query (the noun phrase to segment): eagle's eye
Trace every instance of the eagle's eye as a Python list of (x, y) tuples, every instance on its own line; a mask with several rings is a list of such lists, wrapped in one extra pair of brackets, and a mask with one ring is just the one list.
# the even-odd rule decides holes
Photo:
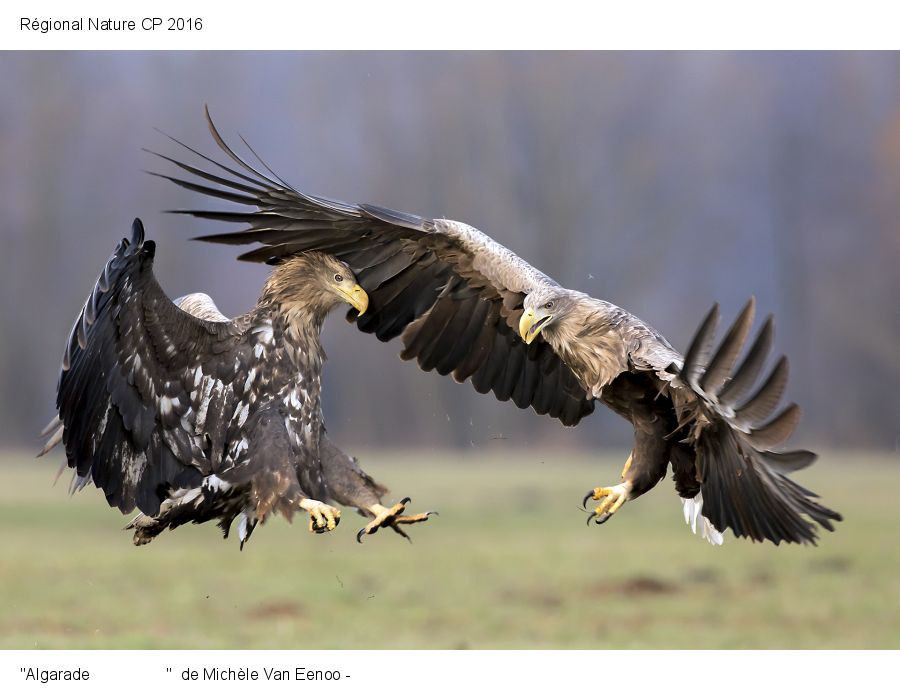
[(544, 306), (545, 309), (549, 309), (553, 308), (553, 301), (548, 301)]
[(339, 283), (343, 281), (344, 279), (342, 275), (338, 273), (334, 275), (334, 280)]

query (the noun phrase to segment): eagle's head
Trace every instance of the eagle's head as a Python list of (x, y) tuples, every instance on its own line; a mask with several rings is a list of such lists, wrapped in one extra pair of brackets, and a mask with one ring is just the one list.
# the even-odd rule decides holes
[(362, 315), (368, 307), (368, 295), (358, 283), (353, 271), (345, 263), (330, 255), (319, 252), (306, 252), (280, 262), (266, 284), (265, 293), (287, 311), (305, 309), (311, 312), (313, 316), (321, 318), (340, 303), (345, 302), (351, 305)]
[(358, 283), (354, 273), (345, 263), (332, 256), (322, 254), (323, 261), (320, 267), (320, 273), (319, 280), (325, 293), (326, 305), (329, 292), (334, 298), (331, 308), (342, 302), (346, 302), (356, 309), (360, 315), (364, 314), (368, 307), (368, 296), (366, 292)]
[(532, 343), (538, 335), (543, 334), (548, 341), (558, 331), (578, 305), (578, 294), (561, 287), (548, 285), (531, 291), (525, 298), (523, 304), (523, 311), (519, 324), (519, 334), (526, 344)]

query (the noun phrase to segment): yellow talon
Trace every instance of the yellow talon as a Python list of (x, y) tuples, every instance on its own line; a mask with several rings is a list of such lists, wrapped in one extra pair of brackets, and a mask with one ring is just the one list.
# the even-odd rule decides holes
[(375, 518), (357, 532), (357, 541), (361, 543), (363, 536), (375, 533), (380, 528), (390, 527), (396, 532), (405, 538), (410, 539), (406, 533), (398, 526), (402, 524), (409, 524), (426, 521), (432, 515), (439, 515), (435, 510), (410, 516), (401, 515), (411, 499), (406, 497), (392, 507), (388, 508), (378, 503), (368, 506), (369, 511), (373, 513)]
[(334, 530), (340, 522), (341, 511), (327, 504), (311, 499), (302, 499), (300, 503), (300, 507), (308, 512), (309, 516), (309, 531), (319, 533)]
[(620, 479), (624, 480), (628, 471), (631, 468), (633, 459), (633, 451), (626, 461), (620, 476)]
[(584, 507), (589, 499), (601, 501), (588, 518), (588, 524), (593, 519), (595, 523), (602, 524), (620, 509), (629, 498), (632, 486), (631, 482), (627, 481), (621, 484), (611, 487), (597, 487), (586, 495), (583, 502)]

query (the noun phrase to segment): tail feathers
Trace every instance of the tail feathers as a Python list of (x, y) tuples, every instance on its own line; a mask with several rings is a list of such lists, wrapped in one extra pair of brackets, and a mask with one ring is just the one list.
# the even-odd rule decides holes
[(816, 525), (830, 531), (834, 529), (832, 522), (842, 520), (840, 514), (813, 500), (816, 496), (778, 472), (771, 470), (758, 452), (744, 445), (733, 431), (723, 424), (703, 430), (696, 447), (703, 500), (703, 513), (717, 529), (731, 528), (736, 536), (750, 538), (756, 541), (768, 540), (776, 544), (782, 541), (813, 544), (817, 538)]
[[(83, 489), (92, 479), (90, 470), (86, 475), (82, 475), (74, 474), (69, 488), (69, 495), (73, 495)], [(63, 466), (67, 466), (66, 462)]]
[(62, 442), (64, 431), (64, 425), (57, 415), (46, 427), (41, 433), (41, 437), (47, 438), (46, 442), (36, 457), (42, 457), (54, 448), (54, 447)]
[[(58, 416), (49, 424), (42, 433), (45, 438), (51, 431), (55, 431), (49, 438), (43, 448), (36, 456), (38, 458), (44, 456), (63, 441), (64, 427)], [(68, 490), (69, 495), (73, 495), (82, 489), (92, 480), (90, 467), (85, 475), (80, 475), (76, 472), (74, 473)], [(59, 479), (69, 466), (67, 459), (63, 459), (58, 469), (53, 482), (55, 486)]]
[[(243, 550), (245, 544), (249, 539), (252, 533), (259, 521), (255, 516), (254, 509), (250, 508), (244, 510), (237, 516), (238, 524), (238, 536), (240, 549)], [(218, 525), (223, 533), (223, 538), (228, 539), (231, 526), (235, 519), (234, 514), (228, 514), (219, 521)]]
[(723, 533), (716, 529), (707, 517), (702, 515), (703, 501), (702, 493), (698, 493), (693, 499), (682, 498), (685, 521), (691, 528), (692, 532), (701, 536), (714, 546), (722, 545), (724, 541), (724, 537)]
[(243, 550), (244, 545), (249, 539), (258, 522), (252, 511), (244, 511), (239, 517), (238, 532), (240, 543), (240, 549)]

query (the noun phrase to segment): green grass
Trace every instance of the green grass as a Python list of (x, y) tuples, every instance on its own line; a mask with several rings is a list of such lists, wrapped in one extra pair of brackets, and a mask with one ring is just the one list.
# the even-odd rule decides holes
[(390, 532), (377, 534), (360, 546), (353, 537), (364, 520), (348, 510), (335, 533), (312, 536), (301, 519), (291, 526), (279, 518), (258, 529), (243, 553), (234, 539), (223, 541), (214, 525), (190, 526), (165, 534), (148, 547), (132, 547), (123, 516), (109, 507), (93, 487), (70, 499), (66, 494), (67, 474), (53, 487), (54, 462), (11, 454), (0, 460), (0, 647), (12, 648), (879, 648), (900, 646), (900, 460), (897, 455), (828, 455), (799, 478), (846, 517), (835, 534), (826, 533), (818, 547), (760, 545), (727, 537), (724, 547), (714, 548), (690, 533), (681, 518), (680, 503), (668, 481), (628, 506), (602, 527), (587, 527), (577, 505), (590, 486), (616, 482), (621, 455), (563, 455), (545, 466), (538, 457), (497, 451), (450, 454), (367, 454), (363, 465), (400, 495), (414, 496), (412, 507), (441, 510), (441, 517), (411, 528), (412, 546)]

